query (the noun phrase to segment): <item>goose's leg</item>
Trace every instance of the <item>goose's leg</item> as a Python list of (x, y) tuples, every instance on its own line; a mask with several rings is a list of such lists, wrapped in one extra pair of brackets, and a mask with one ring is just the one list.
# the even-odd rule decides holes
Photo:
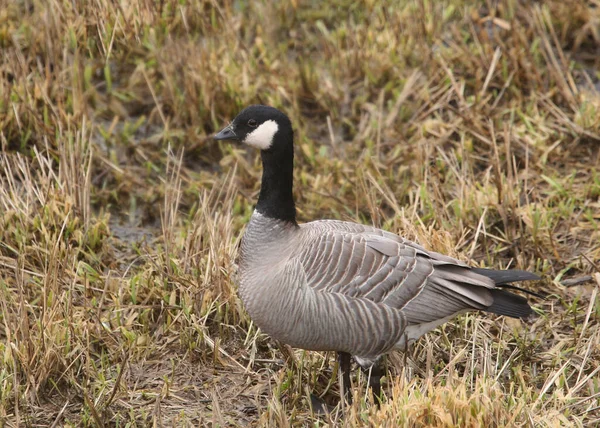
[(382, 398), (381, 395), (381, 377), (386, 373), (381, 363), (377, 362), (370, 368), (369, 373), (369, 382), (373, 395), (376, 404), (380, 408)]
[(351, 355), (347, 353), (343, 352), (338, 352), (339, 365), (342, 377), (342, 391), (339, 393), (343, 394), (348, 404), (352, 404), (352, 396), (350, 379), (351, 361)]

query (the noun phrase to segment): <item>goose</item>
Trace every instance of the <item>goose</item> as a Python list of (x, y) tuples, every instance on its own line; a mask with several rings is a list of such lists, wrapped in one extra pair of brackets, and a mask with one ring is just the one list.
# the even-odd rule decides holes
[(336, 220), (318, 220), (298, 225), (293, 192), (294, 133), (290, 119), (278, 109), (262, 105), (251, 105), (239, 113), (231, 123), (214, 136), (214, 140), (233, 140), (260, 150), (263, 168), (261, 185), (257, 204), (243, 235), (239, 251), (239, 276), (238, 293), (251, 319), (264, 332), (273, 338), (293, 347), (316, 351), (336, 351), (340, 367), (341, 394), (351, 403), (350, 380), (351, 358), (369, 374), (369, 383), (374, 397), (380, 400), (382, 371), (378, 364), (381, 357), (394, 349), (403, 350), (420, 337), (463, 312), (479, 311), (519, 318), (527, 317), (533, 312), (527, 299), (501, 288), (521, 289), (510, 284), (515, 282), (540, 279), (539, 275), (520, 270), (495, 270), (470, 267), (462, 261), (431, 251), (396, 234), (363, 224)]

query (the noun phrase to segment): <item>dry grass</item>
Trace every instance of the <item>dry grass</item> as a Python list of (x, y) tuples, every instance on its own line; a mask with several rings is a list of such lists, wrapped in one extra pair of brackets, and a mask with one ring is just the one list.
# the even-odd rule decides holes
[[(254, 2), (194, 0), (72, 1), (18, 0), (0, 5), (0, 426), (194, 426), (198, 425), (497, 426), (593, 426), (600, 423), (600, 113), (600, 5), (597, 1), (483, 2), (417, 0), (402, 2)], [(257, 195), (260, 167), (256, 154), (212, 142), (208, 136), (244, 106), (255, 101), (283, 108), (297, 126), (296, 188), (300, 219), (339, 218), (374, 224), (416, 240), (430, 248), (485, 266), (527, 268), (544, 274), (544, 282), (530, 286), (549, 295), (533, 301), (538, 317), (525, 322), (474, 314), (461, 317), (424, 338), (406, 354), (389, 356), (385, 404), (378, 411), (367, 398), (323, 418), (311, 414), (308, 393), (314, 391), (333, 404), (339, 394), (333, 355), (293, 351), (270, 340), (251, 323), (235, 294), (235, 261), (238, 239)], [(366, 392), (364, 375), (356, 373), (355, 392), (361, 398)], [(587, 275), (590, 280), (568, 287), (561, 283)]]

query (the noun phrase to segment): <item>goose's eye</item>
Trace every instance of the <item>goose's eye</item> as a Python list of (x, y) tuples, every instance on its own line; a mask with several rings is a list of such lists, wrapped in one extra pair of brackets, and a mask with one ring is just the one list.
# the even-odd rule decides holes
[(257, 125), (257, 124), (256, 120), (252, 119), (251, 118), (248, 122), (248, 126), (253, 127), (251, 128), (255, 128)]

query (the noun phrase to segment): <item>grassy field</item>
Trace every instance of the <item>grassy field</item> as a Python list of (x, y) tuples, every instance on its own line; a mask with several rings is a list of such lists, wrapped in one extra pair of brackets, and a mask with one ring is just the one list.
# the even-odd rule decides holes
[[(597, 426), (600, 422), (600, 6), (596, 0), (470, 2), (459, 0), (289, 2), (189, 0), (18, 0), (0, 4), (0, 426), (339, 426)], [(374, 224), (476, 265), (499, 268), (516, 267), (541, 273), (545, 280), (524, 286), (547, 296), (531, 299), (537, 315), (526, 321), (474, 314), (462, 316), (423, 338), (406, 353), (387, 357), (386, 401), (380, 410), (370, 404), (364, 376), (356, 370), (354, 405), (317, 417), (310, 412), (310, 391), (334, 405), (339, 394), (334, 354), (296, 351), (267, 338), (252, 323), (236, 295), (236, 254), (240, 236), (256, 201), (261, 172), (258, 153), (211, 141), (210, 135), (250, 103), (270, 104), (288, 112), (296, 128), (296, 195), (300, 221), (331, 217)]]

